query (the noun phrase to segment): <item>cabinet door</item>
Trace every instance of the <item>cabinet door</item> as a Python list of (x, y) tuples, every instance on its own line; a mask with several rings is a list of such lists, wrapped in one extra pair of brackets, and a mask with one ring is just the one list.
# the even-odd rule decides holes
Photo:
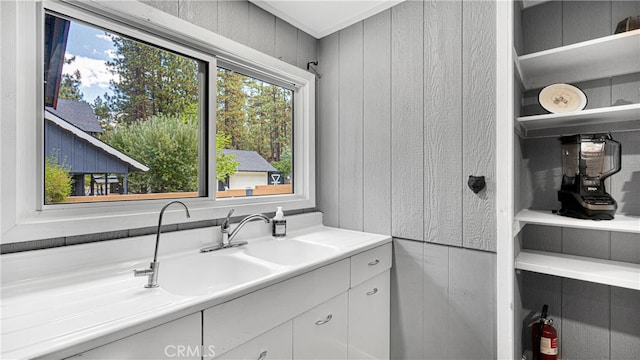
[(347, 329), (348, 321), (347, 317), (348, 305), (348, 296), (346, 292), (298, 316), (293, 319), (293, 341), (294, 359), (347, 359)]
[[(288, 321), (271, 330), (223, 354), (215, 359), (220, 360), (279, 360), (292, 359), (293, 354), (292, 341), (292, 321)], [(206, 356), (204, 359), (208, 359)]]
[(349, 340), (348, 359), (389, 359), (390, 323), (390, 271), (388, 270), (349, 290), (349, 324), (348, 328)]
[(201, 341), (201, 313), (198, 312), (125, 338), (76, 355), (69, 359), (117, 359), (121, 360), (130, 359), (201, 359), (202, 350)]

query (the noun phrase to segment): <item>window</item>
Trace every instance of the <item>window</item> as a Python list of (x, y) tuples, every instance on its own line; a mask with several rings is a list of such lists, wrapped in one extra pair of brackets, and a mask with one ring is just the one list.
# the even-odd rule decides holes
[[(2, 89), (8, 100), (3, 105), (1, 154), (3, 159), (2, 200), (2, 243), (10, 243), (153, 226), (157, 221), (158, 210), (167, 202), (165, 197), (182, 199), (190, 208), (192, 222), (221, 218), (233, 207), (236, 215), (273, 212), (278, 205), (288, 210), (315, 208), (315, 76), (310, 73), (134, 0), (123, 7), (120, 2), (68, 2), (44, 0), (40, 2), (16, 2), (2, 8), (3, 31), (0, 35), (4, 48)], [(244, 186), (244, 194), (225, 197), (219, 193), (234, 190), (232, 176), (217, 180), (217, 151), (216, 114), (224, 119), (224, 112), (219, 111), (215, 93), (227, 90), (217, 86), (219, 75), (226, 72), (242, 77), (243, 131), (253, 133), (286, 118), (273, 137), (250, 138), (254, 143), (221, 150), (254, 151), (277, 171), (267, 171), (267, 186), (290, 185), (289, 190), (271, 195), (258, 196), (258, 191), (249, 192), (247, 187), (257, 188), (256, 184)], [(190, 70), (161, 74), (162, 82), (137, 91), (143, 93), (138, 107), (118, 108), (119, 95), (107, 80), (97, 93), (83, 86), (105, 74), (80, 71), (79, 78), (75, 70), (90, 57), (73, 50), (75, 42), (85, 45), (73, 35), (75, 26), (88, 28), (106, 44), (123, 43), (161, 54), (159, 64), (180, 63)], [(154, 184), (150, 174), (162, 169), (127, 146), (104, 134), (110, 130), (153, 116), (182, 118), (183, 123), (197, 129), (194, 141), (192, 136), (190, 154), (197, 152), (197, 165), (191, 165), (184, 171), (191, 180), (178, 186), (165, 179)], [(78, 140), (74, 146), (102, 151), (103, 159), (118, 160), (125, 169), (95, 168), (76, 172), (79, 161), (60, 146), (51, 146), (47, 121), (55, 129)], [(99, 128), (79, 130), (77, 126), (64, 119), (58, 103), (83, 99), (98, 120)], [(184, 83), (192, 83), (191, 92), (179, 86), (173, 87), (187, 103), (154, 104), (150, 89), (173, 76), (181, 76)], [(45, 174), (54, 178), (61, 173), (72, 178), (71, 194), (61, 200), (45, 199), (51, 192), (45, 188)], [(260, 99), (265, 99), (268, 90), (281, 111), (275, 121), (266, 117), (268, 105), (254, 106)], [(111, 62), (128, 59), (117, 54), (117, 49), (106, 52)], [(74, 197), (102, 197), (102, 201), (72, 201)], [(106, 200), (108, 195), (121, 198), (139, 196), (135, 201)], [(176, 152), (171, 155), (183, 160), (189, 157)], [(122, 71), (115, 66), (109, 69), (119, 76)], [(193, 100), (193, 88), (197, 88), (197, 104)], [(265, 142), (275, 142), (266, 151)], [(172, 221), (169, 213), (166, 222)]]
[(293, 189), (293, 156), (292, 152), (293, 140), (293, 90), (252, 77), (224, 67), (217, 67), (217, 106), (216, 137), (219, 153), (217, 159), (216, 175), (219, 183), (217, 198), (284, 194), (291, 194)]
[(44, 204), (154, 199), (161, 198), (206, 196), (206, 152), (204, 148), (206, 110), (200, 95), (207, 92), (207, 61), (185, 54), (186, 50), (174, 43), (168, 50), (143, 41), (54, 13), (45, 13), (45, 57), (44, 138)]

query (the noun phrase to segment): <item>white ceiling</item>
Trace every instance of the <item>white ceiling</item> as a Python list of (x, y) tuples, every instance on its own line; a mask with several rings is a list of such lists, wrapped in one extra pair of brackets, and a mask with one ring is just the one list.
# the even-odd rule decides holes
[(313, 36), (318, 39), (326, 36), (396, 5), (405, 0), (248, 0), (251, 2)]

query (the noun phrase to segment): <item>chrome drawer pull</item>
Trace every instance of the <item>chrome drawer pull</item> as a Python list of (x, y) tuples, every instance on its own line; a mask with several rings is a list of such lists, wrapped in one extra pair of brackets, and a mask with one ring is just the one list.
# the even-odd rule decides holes
[(332, 314), (329, 314), (326, 318), (325, 320), (319, 320), (314, 323), (317, 325), (322, 325), (328, 323), (332, 318)]
[(380, 264), (380, 260), (378, 259), (375, 260), (368, 263), (369, 266), (374, 266), (378, 264), (379, 262)]
[(267, 355), (267, 351), (266, 350), (262, 352), (261, 352), (259, 356), (258, 360), (262, 360), (266, 359)]
[(379, 291), (377, 290), (379, 289), (375, 288), (373, 290), (366, 293), (366, 295), (370, 296), (375, 294)]

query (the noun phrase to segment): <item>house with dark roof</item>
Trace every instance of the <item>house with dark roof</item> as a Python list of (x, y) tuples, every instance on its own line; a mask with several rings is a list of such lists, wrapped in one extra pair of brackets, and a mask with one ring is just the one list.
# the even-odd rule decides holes
[(63, 119), (86, 133), (94, 136), (104, 132), (90, 104), (85, 102), (65, 99), (58, 99), (57, 106), (56, 108), (50, 107), (45, 107), (46, 110), (59, 118)]
[(257, 185), (283, 184), (284, 180), (278, 171), (256, 151), (223, 149), (222, 152), (226, 155), (235, 155), (234, 160), (239, 163), (235, 174), (229, 178), (226, 184), (219, 184), (219, 190), (230, 189), (253, 189)]
[[(130, 157), (93, 136), (103, 132), (99, 122), (88, 103), (59, 99), (56, 108), (45, 107), (45, 124), (44, 133), (45, 157), (56, 156), (59, 164), (63, 164), (68, 167), (74, 182), (72, 196), (79, 196), (86, 195), (85, 187), (89, 188), (89, 195), (105, 194), (116, 191), (124, 194), (128, 193), (127, 177), (129, 173), (150, 170), (147, 166)], [(85, 175), (91, 175), (91, 184), (85, 184)], [(104, 179), (108, 179), (107, 183), (112, 186), (106, 186)]]

